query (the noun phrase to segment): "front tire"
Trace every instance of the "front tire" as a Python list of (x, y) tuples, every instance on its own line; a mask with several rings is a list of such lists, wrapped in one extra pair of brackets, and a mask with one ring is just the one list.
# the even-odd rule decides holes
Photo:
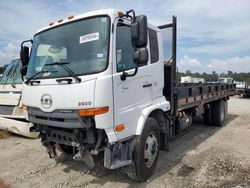
[(160, 133), (158, 124), (156, 120), (156, 119), (149, 117), (146, 121), (144, 128), (141, 135), (136, 142), (135, 145), (133, 153), (133, 164), (128, 171), (127, 174), (129, 177), (137, 181), (143, 182), (145, 181), (152, 175), (157, 163), (159, 154), (160, 146)]

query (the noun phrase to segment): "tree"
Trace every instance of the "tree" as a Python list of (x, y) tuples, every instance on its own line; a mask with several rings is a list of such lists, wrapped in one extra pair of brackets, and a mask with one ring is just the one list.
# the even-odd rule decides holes
[(4, 74), (3, 73), (6, 69), (8, 65), (6, 64), (1, 67), (0, 68), (0, 74)]
[(186, 70), (186, 74), (187, 76), (191, 76), (192, 72), (191, 74), (191, 70)]
[(229, 70), (227, 74), (228, 77), (232, 77), (233, 76), (233, 72)]

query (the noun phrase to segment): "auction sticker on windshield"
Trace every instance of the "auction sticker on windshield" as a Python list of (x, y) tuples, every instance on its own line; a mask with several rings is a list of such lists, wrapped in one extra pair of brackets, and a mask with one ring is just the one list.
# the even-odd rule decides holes
[(99, 40), (99, 32), (97, 32), (95, 33), (88, 34), (86, 35), (80, 36), (80, 42), (79, 40), (80, 44), (92, 41)]

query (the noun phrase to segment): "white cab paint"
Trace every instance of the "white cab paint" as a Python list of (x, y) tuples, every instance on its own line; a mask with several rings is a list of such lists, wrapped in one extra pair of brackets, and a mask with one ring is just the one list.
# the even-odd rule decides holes
[[(56, 78), (44, 79), (39, 80), (41, 84), (30, 86), (32, 85), (24, 85), (22, 101), (25, 105), (38, 108), (45, 112), (51, 112), (57, 109), (82, 109), (109, 106), (109, 110), (107, 113), (95, 116), (96, 128), (100, 129), (104, 129), (107, 135), (109, 143), (112, 143), (131, 136), (140, 134), (142, 130), (147, 117), (153, 110), (158, 109), (165, 111), (169, 110), (170, 106), (163, 95), (162, 91), (164, 82), (163, 73), (162, 45), (159, 28), (151, 25), (148, 26), (157, 31), (159, 48), (159, 62), (151, 64), (150, 59), (147, 65), (139, 68), (136, 76), (127, 78), (125, 82), (120, 79), (121, 73), (117, 73), (116, 68), (116, 48), (115, 43), (116, 35), (115, 35), (117, 20), (117, 10), (108, 10), (99, 10), (76, 16), (71, 20), (64, 19), (63, 23), (56, 23), (52, 26), (49, 26), (41, 29), (36, 33), (58, 26), (62, 24), (80, 19), (98, 15), (109, 15), (111, 22), (110, 31), (115, 31), (110, 33), (110, 43), (108, 68), (104, 71), (100, 73), (84, 76), (78, 76), (82, 79), (81, 83), (63, 84), (56, 83)], [(48, 94), (52, 97), (53, 101), (52, 107), (48, 109), (43, 108), (40, 103), (42, 94)], [(120, 124), (125, 124), (125, 130), (119, 133), (115, 131), (115, 126)], [(84, 107), (79, 107), (77, 103), (81, 101), (92, 101), (91, 105)], [(146, 84), (152, 84), (152, 87), (142, 88)], [(133, 73), (134, 69), (127, 71), (129, 73)]]

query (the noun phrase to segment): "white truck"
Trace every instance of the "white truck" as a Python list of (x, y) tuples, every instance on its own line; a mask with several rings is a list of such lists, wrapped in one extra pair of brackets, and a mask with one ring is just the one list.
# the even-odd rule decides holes
[[(160, 26), (155, 26), (147, 23), (147, 17), (143, 15), (135, 16), (135, 12), (131, 10), (124, 13), (116, 10), (99, 10), (75, 16), (71, 16), (51, 23), (37, 32), (32, 40), (24, 41), (21, 46), (22, 74), (27, 76), (24, 86), (22, 102), (28, 110), (29, 119), (34, 125), (34, 130), (40, 131), (41, 141), (46, 148), (51, 158), (56, 156), (56, 148), (64, 152), (71, 154), (74, 160), (81, 160), (91, 167), (94, 166), (93, 155), (103, 155), (105, 167), (111, 169), (124, 168), (129, 176), (138, 181), (145, 181), (151, 176), (156, 165), (160, 149), (168, 150), (169, 139), (189, 127), (192, 121), (192, 116), (204, 114), (204, 123), (222, 126), (226, 116), (227, 101), (234, 92), (236, 87), (232, 84), (206, 84), (178, 85), (176, 79), (176, 17), (173, 17), (173, 23)], [(163, 38), (163, 30), (171, 30), (172, 41), (166, 44), (172, 44), (172, 50), (164, 49), (166, 42)], [(28, 47), (23, 44), (27, 42), (32, 42), (32, 49), (30, 53)], [(171, 58), (164, 60), (164, 54), (171, 53)]]
[(242, 97), (250, 97), (250, 83), (248, 82), (235, 82), (236, 86), (236, 91), (237, 95), (238, 95)]
[(188, 76), (184, 76), (186, 77), (181, 77), (181, 83), (204, 83), (205, 82), (204, 78), (200, 78)]
[(229, 78), (226, 78), (220, 77), (218, 80), (219, 83), (233, 83), (233, 78), (227, 77)]
[(10, 132), (28, 137), (33, 138), (37, 138), (38, 136), (38, 131), (37, 133), (33, 132), (30, 132), (30, 128), (32, 127), (32, 122), (31, 124), (28, 120), (27, 122), (28, 115), (27, 117), (27, 111), (24, 109), (22, 109), (22, 105), (20, 101), (21, 99), (21, 93), (23, 81), (20, 74), (21, 62), (19, 59), (15, 59), (10, 62), (10, 63), (3, 74), (1, 79), (0, 80), (0, 129), (4, 129), (9, 131)]

